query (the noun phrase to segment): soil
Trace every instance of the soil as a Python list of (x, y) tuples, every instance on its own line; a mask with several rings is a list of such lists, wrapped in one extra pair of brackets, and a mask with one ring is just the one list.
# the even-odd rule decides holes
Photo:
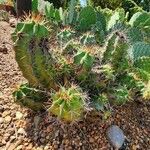
[(116, 107), (112, 108), (112, 112), (109, 119), (105, 120), (99, 115), (93, 118), (88, 114), (86, 118), (81, 121), (70, 124), (66, 124), (60, 121), (56, 118), (46, 112), (41, 113), (32, 111), (26, 108), (23, 108), (15, 103), (13, 98), (12, 93), (21, 83), (26, 82), (21, 73), (16, 62), (13, 48), (13, 44), (11, 38), (11, 32), (15, 29), (10, 26), (10, 23), (1, 21), (0, 24), (0, 150), (114, 150), (107, 139), (106, 130), (111, 125), (118, 125), (123, 131), (126, 136), (126, 141), (122, 149), (131, 150), (150, 150), (150, 102), (140, 102), (134, 101), (120, 107)]

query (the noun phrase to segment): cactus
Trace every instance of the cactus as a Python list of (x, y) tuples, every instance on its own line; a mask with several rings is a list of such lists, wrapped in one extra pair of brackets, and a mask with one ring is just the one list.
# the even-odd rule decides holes
[(12, 35), (13, 39), (13, 40), (15, 43), (14, 48), (16, 57), (16, 61), (17, 61), (20, 68), (22, 72), (24, 77), (28, 80), (31, 85), (38, 86), (38, 84), (39, 84), (37, 79), (34, 75), (32, 66), (32, 62), (29, 48), (29, 44), (32, 36), (32, 31), (34, 24), (34, 23), (30, 22), (32, 23), (18, 23), (16, 29)]
[(128, 51), (130, 60), (131, 60), (133, 68), (134, 67), (135, 68), (133, 72), (134, 72), (137, 77), (143, 79), (141, 80), (146, 81), (150, 80), (150, 68), (149, 70), (150, 64), (150, 45), (143, 42), (138, 42), (134, 44)]
[(70, 2), (68, 14), (68, 23), (70, 24), (74, 24), (75, 21), (76, 23), (76, 15), (77, 11), (76, 13), (75, 7), (77, 4), (77, 0), (71, 0)]
[(97, 11), (96, 14), (96, 22), (100, 22), (101, 26), (101, 28), (105, 33), (106, 31), (106, 26), (107, 28), (106, 23), (106, 19), (104, 15), (101, 11)]
[(96, 23), (96, 13), (94, 9), (95, 8), (90, 7), (92, 6), (86, 6), (88, 7), (84, 7), (81, 11), (79, 15), (79, 19), (78, 20), (79, 24), (77, 28), (77, 29), (81, 31), (85, 31), (89, 30), (92, 26), (93, 25)]
[(119, 31), (115, 32), (114, 32), (109, 35), (106, 43), (104, 49), (103, 54), (102, 63), (109, 63), (111, 62), (113, 69), (117, 71), (119, 73), (121, 73), (124, 69), (124, 71), (129, 68), (129, 63), (127, 59), (127, 53), (129, 48), (129, 44), (127, 39), (126, 38), (126, 34), (122, 33)]
[(149, 74), (150, 74), (150, 57), (139, 57), (141, 58), (137, 59), (136, 60), (134, 63), (134, 67), (136, 67), (142, 70), (143, 70)]
[(46, 44), (47, 44), (46, 39), (48, 35), (49, 31), (48, 30), (43, 23), (44, 22), (39, 23), (32, 20), (31, 20), (27, 22), (18, 23), (16, 30), (13, 34), (13, 39), (16, 44), (14, 45), (16, 55), (16, 59), (19, 65), (19, 66), (23, 73), (24, 77), (28, 80), (31, 85), (36, 86), (41, 86), (50, 88), (55, 86), (53, 77), (54, 77), (53, 61), (50, 54), (47, 49)]
[(18, 88), (20, 89), (18, 89), (14, 92), (13, 93), (14, 99), (15, 97), (15, 102), (21, 104), (19, 105), (24, 106), (36, 111), (43, 110), (44, 110), (44, 107), (43, 102), (47, 100), (47, 96), (46, 92), (45, 92), (41, 90), (30, 87), (28, 84), (23, 84)]
[(134, 14), (130, 20), (129, 23), (132, 27), (137, 27), (142, 28), (143, 27), (150, 26), (150, 14), (147, 12), (138, 12)]
[(142, 91), (143, 94), (143, 98), (147, 100), (150, 100), (150, 80), (145, 86)]
[(71, 29), (65, 29), (61, 31), (57, 34), (57, 36), (58, 40), (62, 42), (67, 42), (71, 40), (72, 37), (73, 39), (74, 33)]
[(61, 118), (65, 120), (70, 122), (72, 121), (79, 120), (82, 116), (85, 109), (85, 102), (87, 99), (87, 95), (83, 93), (81, 89), (78, 87), (74, 85), (72, 85), (68, 88), (62, 87), (59, 88), (61, 89), (57, 92), (52, 94), (52, 104), (50, 108), (49, 107), (50, 112), (51, 112)]
[(117, 87), (117, 88), (113, 90), (114, 99), (114, 103), (119, 104), (117, 105), (122, 105), (126, 103), (130, 98), (130, 94), (129, 91), (126, 86), (121, 86)]
[(94, 35), (86, 34), (87, 35), (84, 34), (80, 39), (80, 43), (86, 45), (91, 45), (96, 44), (96, 40)]
[(82, 67), (86, 70), (90, 70), (92, 67), (94, 61), (94, 57), (88, 52), (84, 51), (78, 51), (78, 52), (74, 57), (74, 64), (78, 65), (81, 66), (79, 65), (84, 66)]
[[(55, 31), (51, 32), (47, 26), (49, 24), (42, 20), (40, 16), (27, 18), (24, 22), (18, 23), (16, 29), (12, 35), (13, 37), (16, 59), (21, 70), (24, 76), (29, 82), (29, 87), (41, 89), (45, 89), (53, 93), (51, 96), (52, 104), (49, 110), (60, 118), (70, 122), (81, 118), (86, 107), (85, 103), (87, 98), (83, 91), (88, 91), (88, 96), (90, 99), (91, 104), (96, 103), (90, 106), (100, 111), (102, 103), (107, 104), (106, 102), (113, 100), (118, 104), (123, 104), (130, 99), (130, 90), (133, 97), (136, 92), (141, 91), (143, 85), (145, 85), (150, 81), (150, 46), (148, 43), (148, 36), (144, 33), (149, 30), (145, 25), (141, 26), (141, 25), (132, 26), (125, 22), (125, 18), (124, 11), (121, 9), (114, 11), (105, 12), (106, 10), (95, 9), (89, 6), (77, 10), (77, 7), (74, 8), (75, 2), (71, 1), (71, 5), (68, 10), (55, 9), (51, 3), (45, 6), (46, 19), (51, 22), (51, 28), (52, 30), (55, 24)], [(32, 92), (34, 95), (25, 91), (26, 88), (22, 88), (15, 92), (16, 101), (33, 109), (41, 109), (41, 103), (45, 108), (46, 103), (39, 101), (40, 91)], [(146, 85), (145, 87), (144, 97), (150, 97)], [(71, 85), (70, 81), (77, 84), (80, 86)], [(80, 15), (77, 17), (77, 12)]]
[(101, 94), (100, 94), (94, 103), (96, 110), (100, 111), (104, 111), (106, 107), (107, 109), (109, 102), (107, 95), (108, 94), (103, 93)]
[(142, 32), (142, 31), (135, 27), (132, 27), (128, 28), (126, 32), (127, 40), (128, 40), (130, 44), (134, 44), (136, 42), (142, 42), (144, 40), (144, 36)]
[(111, 62), (114, 69), (114, 70), (119, 71), (121, 71), (127, 68), (128, 67), (128, 63), (126, 59), (127, 52), (129, 45), (128, 47), (128, 43), (125, 42), (124, 39), (120, 39), (120, 37), (117, 37), (115, 41), (114, 47), (114, 51), (112, 53)]
[(132, 47), (131, 45), (131, 47), (128, 51), (130, 59), (134, 62), (133, 63), (138, 59), (144, 56), (146, 57), (150, 57), (150, 44), (147, 44), (143, 42), (136, 42), (135, 45), (134, 43)]
[(125, 13), (123, 9), (119, 9), (115, 10), (114, 14), (113, 14), (108, 22), (107, 29), (108, 30), (110, 30), (116, 23), (120, 22), (124, 22), (125, 18)]
[(103, 26), (101, 22), (99, 21), (97, 21), (95, 25), (93, 27), (93, 31), (95, 32), (95, 36), (96, 42), (100, 44), (101, 45), (103, 45), (105, 40), (106, 34), (106, 32), (103, 28)]
[(103, 55), (103, 60), (102, 60), (104, 64), (105, 61), (105, 63), (109, 62), (110, 59), (112, 55), (112, 53), (114, 49), (114, 44), (117, 37), (117, 35), (113, 33), (109, 36), (108, 36), (105, 46), (104, 50), (105, 48)]

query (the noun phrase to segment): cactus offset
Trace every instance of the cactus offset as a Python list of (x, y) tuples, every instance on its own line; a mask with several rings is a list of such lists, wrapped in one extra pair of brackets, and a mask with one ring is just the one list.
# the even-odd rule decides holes
[(14, 92), (13, 93), (14, 99), (15, 97), (15, 102), (21, 104), (19, 105), (24, 106), (30, 108), (30, 109), (38, 111), (39, 110), (44, 110), (44, 107), (43, 102), (47, 100), (47, 96), (46, 92), (33, 88), (31, 88), (28, 84), (24, 84), (20, 86), (19, 89), (18, 89)]
[(72, 86), (68, 88), (62, 87), (60, 87), (60, 90), (52, 95), (52, 105), (49, 110), (54, 114), (63, 119), (70, 122), (72, 121), (79, 120), (82, 116), (85, 109), (85, 102), (87, 98), (86, 94), (84, 94), (80, 88), (74, 85), (70, 85)]

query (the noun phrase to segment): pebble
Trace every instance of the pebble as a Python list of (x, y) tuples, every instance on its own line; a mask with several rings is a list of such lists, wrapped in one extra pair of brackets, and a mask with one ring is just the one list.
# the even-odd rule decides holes
[(17, 150), (22, 150), (23, 149), (23, 145), (19, 145), (16, 149)]
[(18, 119), (19, 120), (23, 118), (23, 114), (20, 112), (16, 112), (16, 119)]
[(2, 117), (5, 117), (9, 115), (11, 113), (9, 111), (5, 111), (2, 113)]
[(22, 128), (19, 128), (18, 131), (18, 133), (23, 135), (27, 135), (26, 131)]
[(40, 140), (41, 143), (44, 143), (45, 141), (44, 137), (43, 139), (42, 137)]
[(0, 123), (1, 125), (4, 121), (4, 118), (0, 117)]
[(118, 126), (114, 125), (113, 125), (107, 129), (107, 135), (110, 142), (113, 146), (114, 147), (117, 149), (121, 148), (125, 140), (125, 137), (123, 132)]
[(5, 118), (5, 122), (8, 123), (10, 123), (12, 118), (10, 116), (6, 116)]
[(49, 146), (45, 146), (44, 149), (45, 150), (49, 150)]
[(33, 146), (34, 145), (30, 144), (27, 146), (27, 150), (32, 150)]
[(17, 23), (16, 19), (15, 18), (11, 18), (9, 21), (9, 23), (11, 27), (15, 27)]
[(35, 128), (38, 128), (39, 122), (40, 124), (41, 117), (37, 116), (35, 116), (34, 119)]
[(11, 136), (10, 139), (13, 140), (17, 138), (15, 136)]
[(89, 139), (90, 144), (91, 143), (95, 142), (94, 141), (94, 140), (91, 136)]
[(1, 113), (5, 110), (4, 109), (2, 105), (0, 105), (0, 111)]

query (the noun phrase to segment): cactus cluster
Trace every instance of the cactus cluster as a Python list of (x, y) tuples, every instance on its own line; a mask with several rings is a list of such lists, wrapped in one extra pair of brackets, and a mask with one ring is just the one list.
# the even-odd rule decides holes
[[(16, 60), (24, 76), (28, 81), (30, 86), (39, 89), (45, 89), (51, 93), (50, 98), (52, 104), (48, 110), (55, 115), (67, 121), (79, 120), (82, 116), (87, 106), (87, 98), (90, 102), (89, 106), (99, 110), (106, 107), (100, 106), (113, 102), (120, 105), (128, 101), (137, 91), (141, 91), (146, 100), (149, 98), (149, 94), (150, 66), (150, 46), (145, 35), (145, 26), (150, 26), (145, 20), (145, 25), (141, 25), (139, 22), (139, 17), (133, 16), (129, 22), (126, 22), (125, 15), (123, 10), (117, 10), (109, 13), (99, 8), (94, 9), (93, 7), (89, 6), (82, 8), (72, 7), (76, 5), (71, 1), (69, 9), (59, 11), (59, 19), (57, 15), (58, 11), (50, 4), (45, 7), (46, 17), (48, 24), (39, 17), (30, 17), (24, 21), (17, 24), (16, 29), (12, 35), (14, 43), (14, 48), (16, 56)], [(24, 103), (26, 101), (21, 101), (22, 97), (18, 96), (18, 101)], [(138, 84), (142, 82), (142, 86)], [(140, 38), (139, 33), (142, 35)], [(147, 20), (147, 14), (145, 18)], [(56, 30), (53, 30), (54, 26)]]

